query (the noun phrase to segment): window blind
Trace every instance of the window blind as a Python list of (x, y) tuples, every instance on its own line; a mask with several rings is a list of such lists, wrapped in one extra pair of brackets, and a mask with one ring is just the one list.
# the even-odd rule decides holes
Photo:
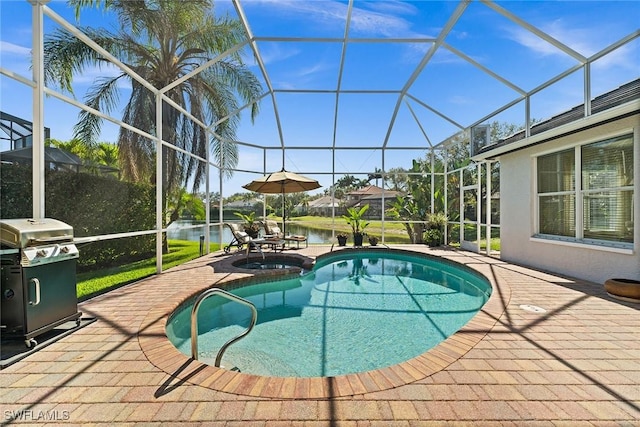
[(621, 137), (586, 145), (581, 148), (582, 165), (583, 221), (583, 232), (584, 238), (626, 242), (632, 242), (633, 224), (633, 144), (632, 134)]

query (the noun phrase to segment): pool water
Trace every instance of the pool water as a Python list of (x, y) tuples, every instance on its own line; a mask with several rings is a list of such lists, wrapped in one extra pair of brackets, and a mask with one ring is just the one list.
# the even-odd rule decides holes
[[(295, 278), (242, 287), (231, 292), (254, 303), (258, 311), (258, 322), (251, 333), (228, 348), (222, 359), (223, 367), (257, 375), (311, 377), (341, 375), (377, 369), (405, 361), (427, 351), (457, 331), (473, 317), (489, 298), (491, 287), (485, 279), (464, 267), (431, 259), (399, 255), (384, 251), (364, 251), (344, 259), (337, 255), (317, 264), (311, 272)], [(199, 312), (199, 360), (212, 364), (222, 344), (246, 329), (251, 316), (248, 307), (213, 296), (204, 301)], [(167, 335), (180, 351), (190, 356), (190, 319), (191, 305), (186, 305), (172, 316), (167, 327)]]

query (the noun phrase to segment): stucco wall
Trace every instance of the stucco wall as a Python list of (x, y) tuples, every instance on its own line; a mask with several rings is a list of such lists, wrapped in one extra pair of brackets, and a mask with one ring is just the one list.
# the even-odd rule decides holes
[[(523, 264), (602, 284), (607, 278), (620, 277), (640, 279), (640, 196), (640, 113), (633, 116), (603, 125), (589, 130), (583, 131), (513, 153), (505, 154), (500, 157), (501, 167), (500, 191), (501, 195), (501, 258), (509, 261)], [(567, 148), (587, 142), (591, 142), (617, 135), (619, 131), (634, 129), (634, 204), (634, 247), (633, 254), (626, 254), (590, 247), (535, 241), (531, 238), (535, 230), (535, 213), (533, 157), (538, 154)]]

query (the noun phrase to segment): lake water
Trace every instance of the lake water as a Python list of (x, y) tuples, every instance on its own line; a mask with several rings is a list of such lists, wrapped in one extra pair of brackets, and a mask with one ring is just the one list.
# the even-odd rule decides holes
[[(205, 226), (201, 222), (184, 220), (173, 222), (167, 229), (167, 234), (169, 239), (197, 241), (205, 234), (206, 230)], [(311, 229), (294, 224), (288, 224), (286, 230), (288, 234), (302, 235), (307, 236), (309, 244), (331, 243), (331, 230), (319, 230)], [(233, 239), (231, 232), (228, 227), (222, 226), (222, 245), (230, 243)], [(210, 241), (213, 243), (219, 242), (220, 230), (218, 226), (211, 226), (210, 231)]]

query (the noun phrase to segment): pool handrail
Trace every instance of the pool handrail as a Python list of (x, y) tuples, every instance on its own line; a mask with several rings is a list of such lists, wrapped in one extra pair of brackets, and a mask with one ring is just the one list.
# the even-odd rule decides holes
[(247, 300), (233, 294), (220, 288), (212, 288), (201, 293), (195, 301), (192, 308), (191, 315), (191, 355), (194, 360), (198, 360), (198, 327), (197, 316), (200, 305), (207, 297), (214, 295), (219, 295), (231, 300), (247, 306), (251, 309), (252, 313), (251, 322), (245, 331), (241, 334), (231, 339), (224, 344), (219, 351), (216, 357), (214, 367), (220, 367), (221, 360), (224, 353), (229, 346), (249, 334), (257, 322), (257, 310), (254, 304)]

